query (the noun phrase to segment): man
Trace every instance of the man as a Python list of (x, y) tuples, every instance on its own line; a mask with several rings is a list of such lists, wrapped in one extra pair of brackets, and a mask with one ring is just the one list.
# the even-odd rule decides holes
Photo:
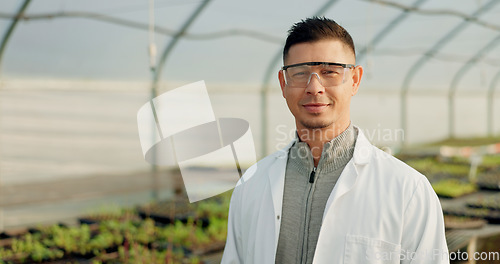
[(355, 65), (355, 51), (353, 41), (348, 32), (334, 21), (324, 18), (313, 17), (297, 23), (290, 29), (283, 52), (284, 65), (278, 75), (283, 95), (291, 112), (295, 118), (297, 138), (284, 149), (264, 158), (246, 172), (234, 190), (229, 210), (228, 235), (222, 263), (448, 263), (448, 258), (442, 212), (439, 201), (425, 177), (405, 164), (370, 144), (361, 131), (350, 123), (350, 99), (357, 93), (363, 73), (363, 68)]

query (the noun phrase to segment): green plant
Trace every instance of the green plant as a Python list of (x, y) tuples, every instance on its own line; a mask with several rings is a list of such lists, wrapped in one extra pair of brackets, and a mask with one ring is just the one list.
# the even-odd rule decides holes
[(214, 200), (210, 200), (212, 201), (204, 201), (199, 203), (196, 209), (196, 217), (201, 218), (209, 218), (214, 217), (223, 218), (227, 218), (228, 214), (229, 205), (223, 204)]
[(88, 245), (91, 237), (89, 225), (83, 225), (76, 227), (72, 227), (68, 228), (55, 225), (50, 228), (48, 234), (51, 240), (47, 239), (45, 240), (45, 244), (49, 246), (56, 246), (62, 249), (67, 253), (78, 253), (84, 255), (88, 253), (89, 249)]
[(454, 198), (466, 194), (474, 192), (478, 189), (477, 188), (474, 184), (462, 182), (456, 179), (446, 179), (448, 180), (443, 180), (432, 184), (432, 186), (435, 192), (439, 195), (445, 197), (449, 197)]
[(107, 216), (114, 219), (117, 219), (123, 216), (128, 215), (131, 213), (135, 213), (135, 210), (131, 209), (125, 208), (115, 203), (113, 203), (109, 204), (103, 205), (96, 209), (97, 210), (92, 210), (88, 211), (87, 216), (94, 217)]
[(482, 161), (480, 165), (483, 167), (491, 168), (500, 166), (500, 155), (496, 154), (498, 155), (486, 155), (482, 157)]
[(211, 224), (207, 227), (206, 231), (211, 238), (216, 241), (225, 241), (227, 236), (227, 224), (228, 226), (227, 218), (222, 218), (224, 219), (218, 218), (213, 217), (209, 219), (210, 223)]
[(57, 248), (53, 248), (47, 247), (40, 241), (40, 234), (33, 235), (29, 233), (19, 239), (13, 239), (10, 250), (3, 249), (1, 256), (3, 260), (16, 259), (22, 262), (27, 261), (25, 260), (30, 259), (36, 262), (41, 262), (45, 260), (52, 260), (60, 258), (64, 255), (64, 252)]
[(164, 250), (150, 249), (143, 245), (137, 243), (133, 243), (127, 246), (120, 246), (118, 249), (118, 256), (116, 260), (119, 263), (129, 263), (133, 264), (138, 263), (142, 263), (146, 264), (151, 263), (181, 263), (185, 257), (184, 253), (180, 250), (174, 250), (168, 249)]
[(480, 196), (473, 200), (469, 200), (466, 204), (470, 207), (479, 208), (484, 208), (492, 210), (500, 211), (500, 194), (495, 194), (491, 195), (485, 196)]
[[(75, 255), (86, 258), (91, 258), (92, 263), (201, 263), (201, 258), (195, 254), (203, 254), (206, 250), (221, 249), (220, 244), (225, 241), (227, 230), (227, 214), (231, 192), (226, 193), (191, 206), (188, 208), (197, 208), (207, 218), (202, 221), (193, 217), (164, 226), (157, 226), (153, 220), (148, 218), (138, 222), (135, 218), (106, 220), (90, 226), (85, 224), (69, 227), (54, 225), (46, 227), (39, 227), (38, 232), (13, 239), (9, 246), (0, 248), (0, 264), (9, 263), (41, 262), (59, 259), (66, 257), (65, 262), (72, 262), (68, 257)], [(113, 213), (103, 215), (120, 215), (123, 211), (114, 209)], [(185, 256), (185, 250), (190, 250), (193, 255)]]
[(469, 173), (470, 169), (470, 165), (465, 163), (448, 163), (440, 162), (434, 157), (429, 157), (421, 159), (410, 160), (406, 162), (407, 164), (423, 174), (431, 178), (433, 175), (440, 174), (446, 174), (456, 178), (462, 178), (466, 177)]

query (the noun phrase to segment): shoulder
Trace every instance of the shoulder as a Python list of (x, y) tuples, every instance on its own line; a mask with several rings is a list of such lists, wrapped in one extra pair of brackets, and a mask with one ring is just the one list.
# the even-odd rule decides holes
[(397, 174), (402, 174), (411, 175), (418, 178), (425, 177), (419, 172), (404, 162), (390, 154), (385, 152), (377, 147), (373, 145), (373, 154), (372, 161), (379, 166), (381, 166), (386, 170), (397, 172)]
[(413, 192), (418, 188), (423, 188), (432, 189), (426, 177), (422, 174), (402, 161), (378, 148), (369, 142), (362, 132), (358, 136), (358, 138), (355, 149), (355, 159), (357, 164), (366, 164), (366, 173), (379, 181), (381, 181), (408, 194)]
[(367, 164), (372, 170), (377, 169), (385, 175), (402, 175), (401, 177), (405, 177), (404, 175), (411, 175), (410, 178), (426, 178), (417, 171), (405, 163), (390, 154), (385, 152), (372, 144), (364, 134), (361, 129), (356, 127), (358, 130), (358, 136), (356, 142), (354, 153), (354, 162), (358, 165), (362, 165)]
[(372, 159), (370, 163), (378, 170), (382, 172), (382, 175), (389, 178), (388, 180), (394, 180), (403, 183), (407, 184), (411, 184), (415, 187), (429, 181), (424, 175), (413, 168), (407, 164), (390, 154), (385, 152), (377, 147), (373, 146), (373, 155)]
[(398, 188), (407, 202), (408, 202), (416, 197), (421, 197), (415, 199), (424, 199), (423, 197), (427, 197), (426, 199), (437, 200), (437, 197), (427, 177), (397, 158), (381, 150), (374, 146), (373, 164), (377, 167), (373, 169), (383, 172), (379, 176), (385, 182), (393, 188), (390, 189)]

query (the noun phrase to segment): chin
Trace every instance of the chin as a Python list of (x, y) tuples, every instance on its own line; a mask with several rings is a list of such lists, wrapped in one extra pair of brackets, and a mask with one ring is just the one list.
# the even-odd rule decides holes
[(303, 126), (308, 129), (321, 129), (329, 127), (332, 123), (327, 121), (323, 121), (317, 120), (319, 121), (304, 120), (306, 121), (301, 121), (302, 126)]

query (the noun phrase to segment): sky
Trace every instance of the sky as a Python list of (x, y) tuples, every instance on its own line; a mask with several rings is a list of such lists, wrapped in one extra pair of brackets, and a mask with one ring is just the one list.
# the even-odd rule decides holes
[[(149, 67), (148, 46), (151, 39), (147, 29), (140, 29), (114, 24), (96, 19), (97, 14), (148, 25), (150, 18), (150, 1), (136, 0), (114, 1), (85, 1), (51, 0), (47, 1), (32, 1), (26, 12), (26, 16), (77, 12), (87, 14), (91, 13), (95, 17), (54, 17), (50, 19), (32, 19), (20, 22), (9, 42), (4, 54), (0, 76), (5, 79), (56, 79), (129, 81), (150, 82), (152, 74)], [(181, 38), (168, 58), (161, 74), (162, 81), (193, 81), (204, 80), (210, 83), (249, 84), (259, 88), (270, 68), (272, 72), (271, 85), (277, 86), (276, 73), (281, 66), (281, 58), (274, 64), (273, 59), (281, 50), (288, 29), (293, 23), (317, 13), (327, 1), (280, 0), (276, 1), (253, 1), (211, 0), (187, 31), (192, 37), (232, 30), (251, 32), (266, 35), (266, 40), (242, 34), (206, 39)], [(405, 76), (411, 71), (412, 67), (432, 46), (463, 21), (459, 14), (470, 15), (481, 6), (490, 2), (485, 0), (426, 0), (420, 7), (425, 13), (412, 13), (366, 54), (358, 63), (366, 69), (363, 84), (367, 89), (396, 90), (401, 89)], [(491, 41), (500, 35), (500, 4), (496, 4), (482, 14), (478, 23), (470, 23), (444, 46), (417, 71), (410, 83), (411, 90), (435, 90), (446, 91), (464, 63), (485, 47)], [(416, 0), (391, 0), (374, 2), (367, 0), (337, 0), (321, 14), (335, 20), (349, 31), (353, 37), (358, 51), (367, 46), (380, 31), (402, 12), (398, 5), (411, 6)], [(472, 91), (486, 91), (500, 68), (500, 48), (495, 44), (483, 57), (462, 75), (457, 89)], [(154, 24), (158, 28), (176, 31), (203, 1), (197, 0), (154, 0)], [(9, 0), (0, 2), (0, 34), (4, 34), (10, 21), (5, 17), (16, 12), (21, 2), (17, 0)], [(158, 32), (153, 36), (159, 56), (171, 40), (171, 36)], [(479, 23), (496, 26), (489, 28)]]

